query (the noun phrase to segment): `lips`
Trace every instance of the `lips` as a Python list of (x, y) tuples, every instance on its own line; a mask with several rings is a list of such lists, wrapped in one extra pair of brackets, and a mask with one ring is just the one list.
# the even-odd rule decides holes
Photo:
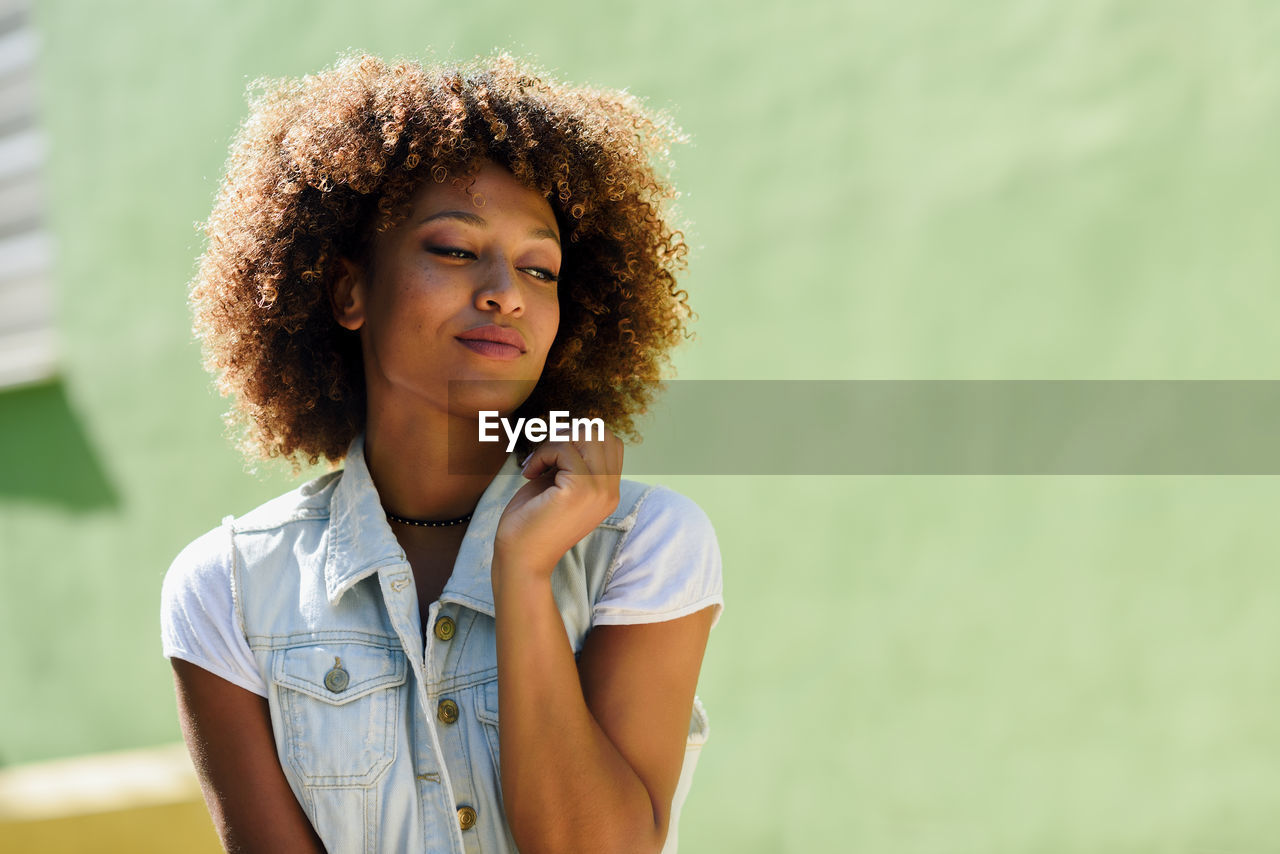
[(516, 358), (528, 350), (523, 337), (517, 330), (509, 327), (502, 327), (491, 324), (471, 329), (455, 337), (472, 351), (491, 357), (507, 360)]

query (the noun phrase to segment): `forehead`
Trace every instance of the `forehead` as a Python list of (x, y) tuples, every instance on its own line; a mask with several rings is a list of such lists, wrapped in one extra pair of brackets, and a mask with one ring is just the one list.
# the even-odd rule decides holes
[(473, 174), (438, 183), (429, 177), (415, 192), (412, 198), (411, 222), (415, 223), (445, 210), (477, 215), (487, 224), (509, 220), (526, 220), (559, 233), (554, 212), (546, 198), (539, 192), (523, 185), (507, 169), (488, 161), (483, 161)]

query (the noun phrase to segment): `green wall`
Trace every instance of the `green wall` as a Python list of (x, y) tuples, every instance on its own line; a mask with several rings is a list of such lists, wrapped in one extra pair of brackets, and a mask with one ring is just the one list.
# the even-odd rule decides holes
[[(674, 152), (694, 253), (687, 282), (700, 336), (677, 359), (682, 379), (1271, 379), (1275, 373), (1280, 165), (1273, 152), (1280, 130), (1280, 6), (1261, 0), (1138, 0), (794, 3), (769, 9), (732, 3), (474, 5), (202, 2), (45, 2), (36, 5), (57, 273), (61, 371), (56, 382), (0, 395), (0, 648), (8, 678), (0, 708), (0, 761), (5, 764), (179, 739), (167, 666), (158, 649), (159, 581), (175, 553), (227, 513), (244, 511), (293, 483), (287, 472), (250, 476), (224, 437), (216, 398), (190, 335), (184, 288), (202, 246), (193, 224), (207, 215), (249, 78), (316, 71), (350, 46), (389, 56), (462, 58), (498, 47), (533, 56), (569, 80), (626, 88), (671, 111), (694, 140)], [(1259, 851), (1275, 844), (1280, 736), (1276, 554), (1274, 477), (688, 477), (664, 479), (700, 502), (716, 524), (725, 558), (727, 610), (712, 639), (700, 688), (714, 729), (681, 827), (684, 851), (1070, 852)]]

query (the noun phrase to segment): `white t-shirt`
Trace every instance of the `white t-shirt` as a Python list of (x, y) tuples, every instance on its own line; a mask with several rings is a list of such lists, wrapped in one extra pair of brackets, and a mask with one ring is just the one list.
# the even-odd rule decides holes
[[(679, 618), (714, 606), (713, 626), (723, 610), (721, 555), (711, 522), (694, 501), (672, 490), (659, 486), (643, 499), (634, 525), (621, 544), (614, 570), (592, 612), (592, 625), (614, 625), (652, 623)], [(185, 660), (264, 698), (269, 692), (246, 640), (238, 626), (233, 601), (228, 532), (221, 526), (196, 539), (177, 556), (163, 580), (161, 620), (164, 656)]]

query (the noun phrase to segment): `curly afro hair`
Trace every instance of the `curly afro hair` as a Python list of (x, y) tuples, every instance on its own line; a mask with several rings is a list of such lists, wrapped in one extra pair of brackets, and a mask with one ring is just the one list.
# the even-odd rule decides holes
[(576, 87), (551, 80), (524, 63), (504, 54), (458, 66), (425, 67), (412, 61), (389, 64), (368, 55), (345, 56), (329, 69), (297, 80), (258, 81), (250, 87), (250, 111), (233, 142), (223, 185), (204, 229), (208, 242), (190, 291), (196, 331), (220, 393), (235, 398), (227, 422), (241, 428), (241, 446), (249, 457), (339, 462), (366, 419), (365, 379), (358, 338), (336, 323), (328, 295), (343, 256), (366, 263), (373, 235), (401, 222), (422, 182), (467, 178), (486, 158), (508, 169), (521, 184), (544, 195), (556, 216), (565, 247), (560, 279), (561, 322), (542, 376), (522, 411), (567, 410), (603, 420), (624, 438), (637, 439), (633, 416), (644, 412), (661, 383), (671, 347), (689, 335), (687, 294), (675, 284), (688, 250), (683, 235), (670, 224), (669, 203), (677, 195), (655, 168), (682, 137), (676, 126), (623, 92)]

